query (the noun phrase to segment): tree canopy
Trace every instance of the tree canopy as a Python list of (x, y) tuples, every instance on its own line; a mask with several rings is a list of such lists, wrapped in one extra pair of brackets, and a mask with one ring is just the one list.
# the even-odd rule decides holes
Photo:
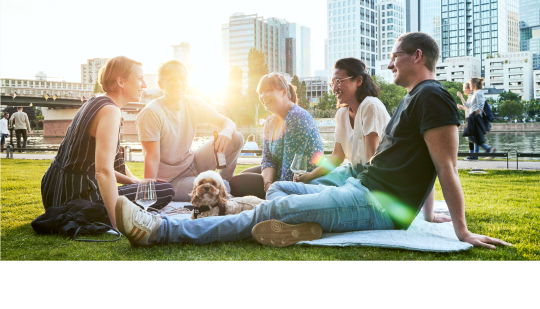
[(375, 83), (379, 86), (380, 92), (379, 99), (385, 106), (389, 114), (392, 116), (402, 99), (407, 93), (407, 90), (404, 88), (391, 83), (386, 82), (383, 78), (377, 75), (373, 75), (372, 77)]
[(99, 93), (104, 93), (104, 92), (101, 86), (98, 82), (97, 80), (96, 80), (93, 92), (94, 92), (95, 96), (96, 95)]
[[(246, 97), (246, 104), (244, 105), (246, 114), (252, 116), (253, 122), (256, 126), (258, 121), (260, 111), (264, 111), (264, 109), (260, 103), (258, 94), (256, 90), (259, 82), (264, 75), (268, 74), (268, 65), (266, 61), (264, 53), (252, 47), (248, 54), (248, 87)], [(266, 114), (263, 112), (262, 115)]]

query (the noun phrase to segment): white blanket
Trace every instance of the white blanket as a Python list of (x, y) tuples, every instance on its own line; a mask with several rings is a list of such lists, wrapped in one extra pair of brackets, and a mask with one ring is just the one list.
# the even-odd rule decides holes
[[(424, 220), (421, 211), (407, 230), (389, 230), (367, 231), (361, 231), (342, 233), (324, 233), (319, 240), (299, 242), (298, 245), (327, 246), (365, 246), (434, 252), (452, 252), (472, 249), (472, 245), (458, 240), (451, 223), (431, 223)], [(445, 201), (436, 201), (434, 208), (435, 212), (449, 213)]]

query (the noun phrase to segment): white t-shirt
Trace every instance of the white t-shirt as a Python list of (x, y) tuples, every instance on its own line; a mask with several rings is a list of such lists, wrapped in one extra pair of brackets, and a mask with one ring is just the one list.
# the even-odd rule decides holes
[(244, 144), (243, 150), (259, 150), (258, 146), (256, 142), (246, 142), (245, 146)]
[(9, 134), (8, 125), (8, 120), (4, 118), (0, 119), (0, 133), (3, 134)]
[(156, 99), (149, 103), (141, 111), (137, 117), (137, 130), (140, 141), (160, 141), (160, 162), (157, 177), (168, 181), (172, 180), (190, 167), (194, 159), (193, 151), (191, 148), (196, 132), (197, 125), (201, 124), (205, 124), (207, 120), (216, 117), (217, 111), (207, 103), (201, 99), (197, 97), (186, 95), (184, 100), (181, 102), (179, 111), (174, 111), (167, 107), (162, 97)]
[(383, 135), (384, 130), (390, 119), (390, 117), (383, 103), (378, 98), (367, 96), (360, 105), (355, 117), (354, 130), (351, 125), (349, 118), (349, 107), (344, 107), (339, 109), (336, 114), (335, 142), (340, 143), (346, 157), (353, 165), (359, 164), (363, 164), (370, 158), (366, 158), (364, 143), (364, 137), (372, 132), (376, 132), (381, 140)]

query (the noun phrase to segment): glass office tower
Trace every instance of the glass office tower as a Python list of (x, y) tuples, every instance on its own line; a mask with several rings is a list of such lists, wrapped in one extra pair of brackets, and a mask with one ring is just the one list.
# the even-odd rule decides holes
[(520, 51), (531, 51), (533, 55), (533, 68), (537, 69), (540, 65), (540, 0), (520, 0), (519, 16), (520, 38)]
[[(364, 61), (371, 74), (375, 74), (375, 62), (378, 57), (378, 41), (377, 8), (375, 0), (327, 0), (328, 36), (328, 64), (331, 69), (338, 59), (348, 57), (355, 57)], [(385, 31), (388, 24), (385, 24)], [(391, 25), (393, 28), (393, 19)]]
[(424, 32), (432, 36), (437, 42), (441, 47), (441, 0), (419, 0), (419, 31)]

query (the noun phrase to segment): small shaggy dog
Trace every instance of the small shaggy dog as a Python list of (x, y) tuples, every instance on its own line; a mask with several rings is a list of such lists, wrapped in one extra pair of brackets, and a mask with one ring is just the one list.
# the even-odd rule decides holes
[(248, 196), (235, 198), (233, 197), (229, 198), (226, 188), (220, 175), (214, 171), (207, 171), (198, 175), (194, 181), (194, 186), (193, 190), (189, 195), (191, 198), (191, 203), (194, 207), (192, 212), (191, 219), (195, 219), (214, 216), (220, 216), (233, 214), (237, 214), (245, 210), (250, 210), (264, 201), (254, 196)]

